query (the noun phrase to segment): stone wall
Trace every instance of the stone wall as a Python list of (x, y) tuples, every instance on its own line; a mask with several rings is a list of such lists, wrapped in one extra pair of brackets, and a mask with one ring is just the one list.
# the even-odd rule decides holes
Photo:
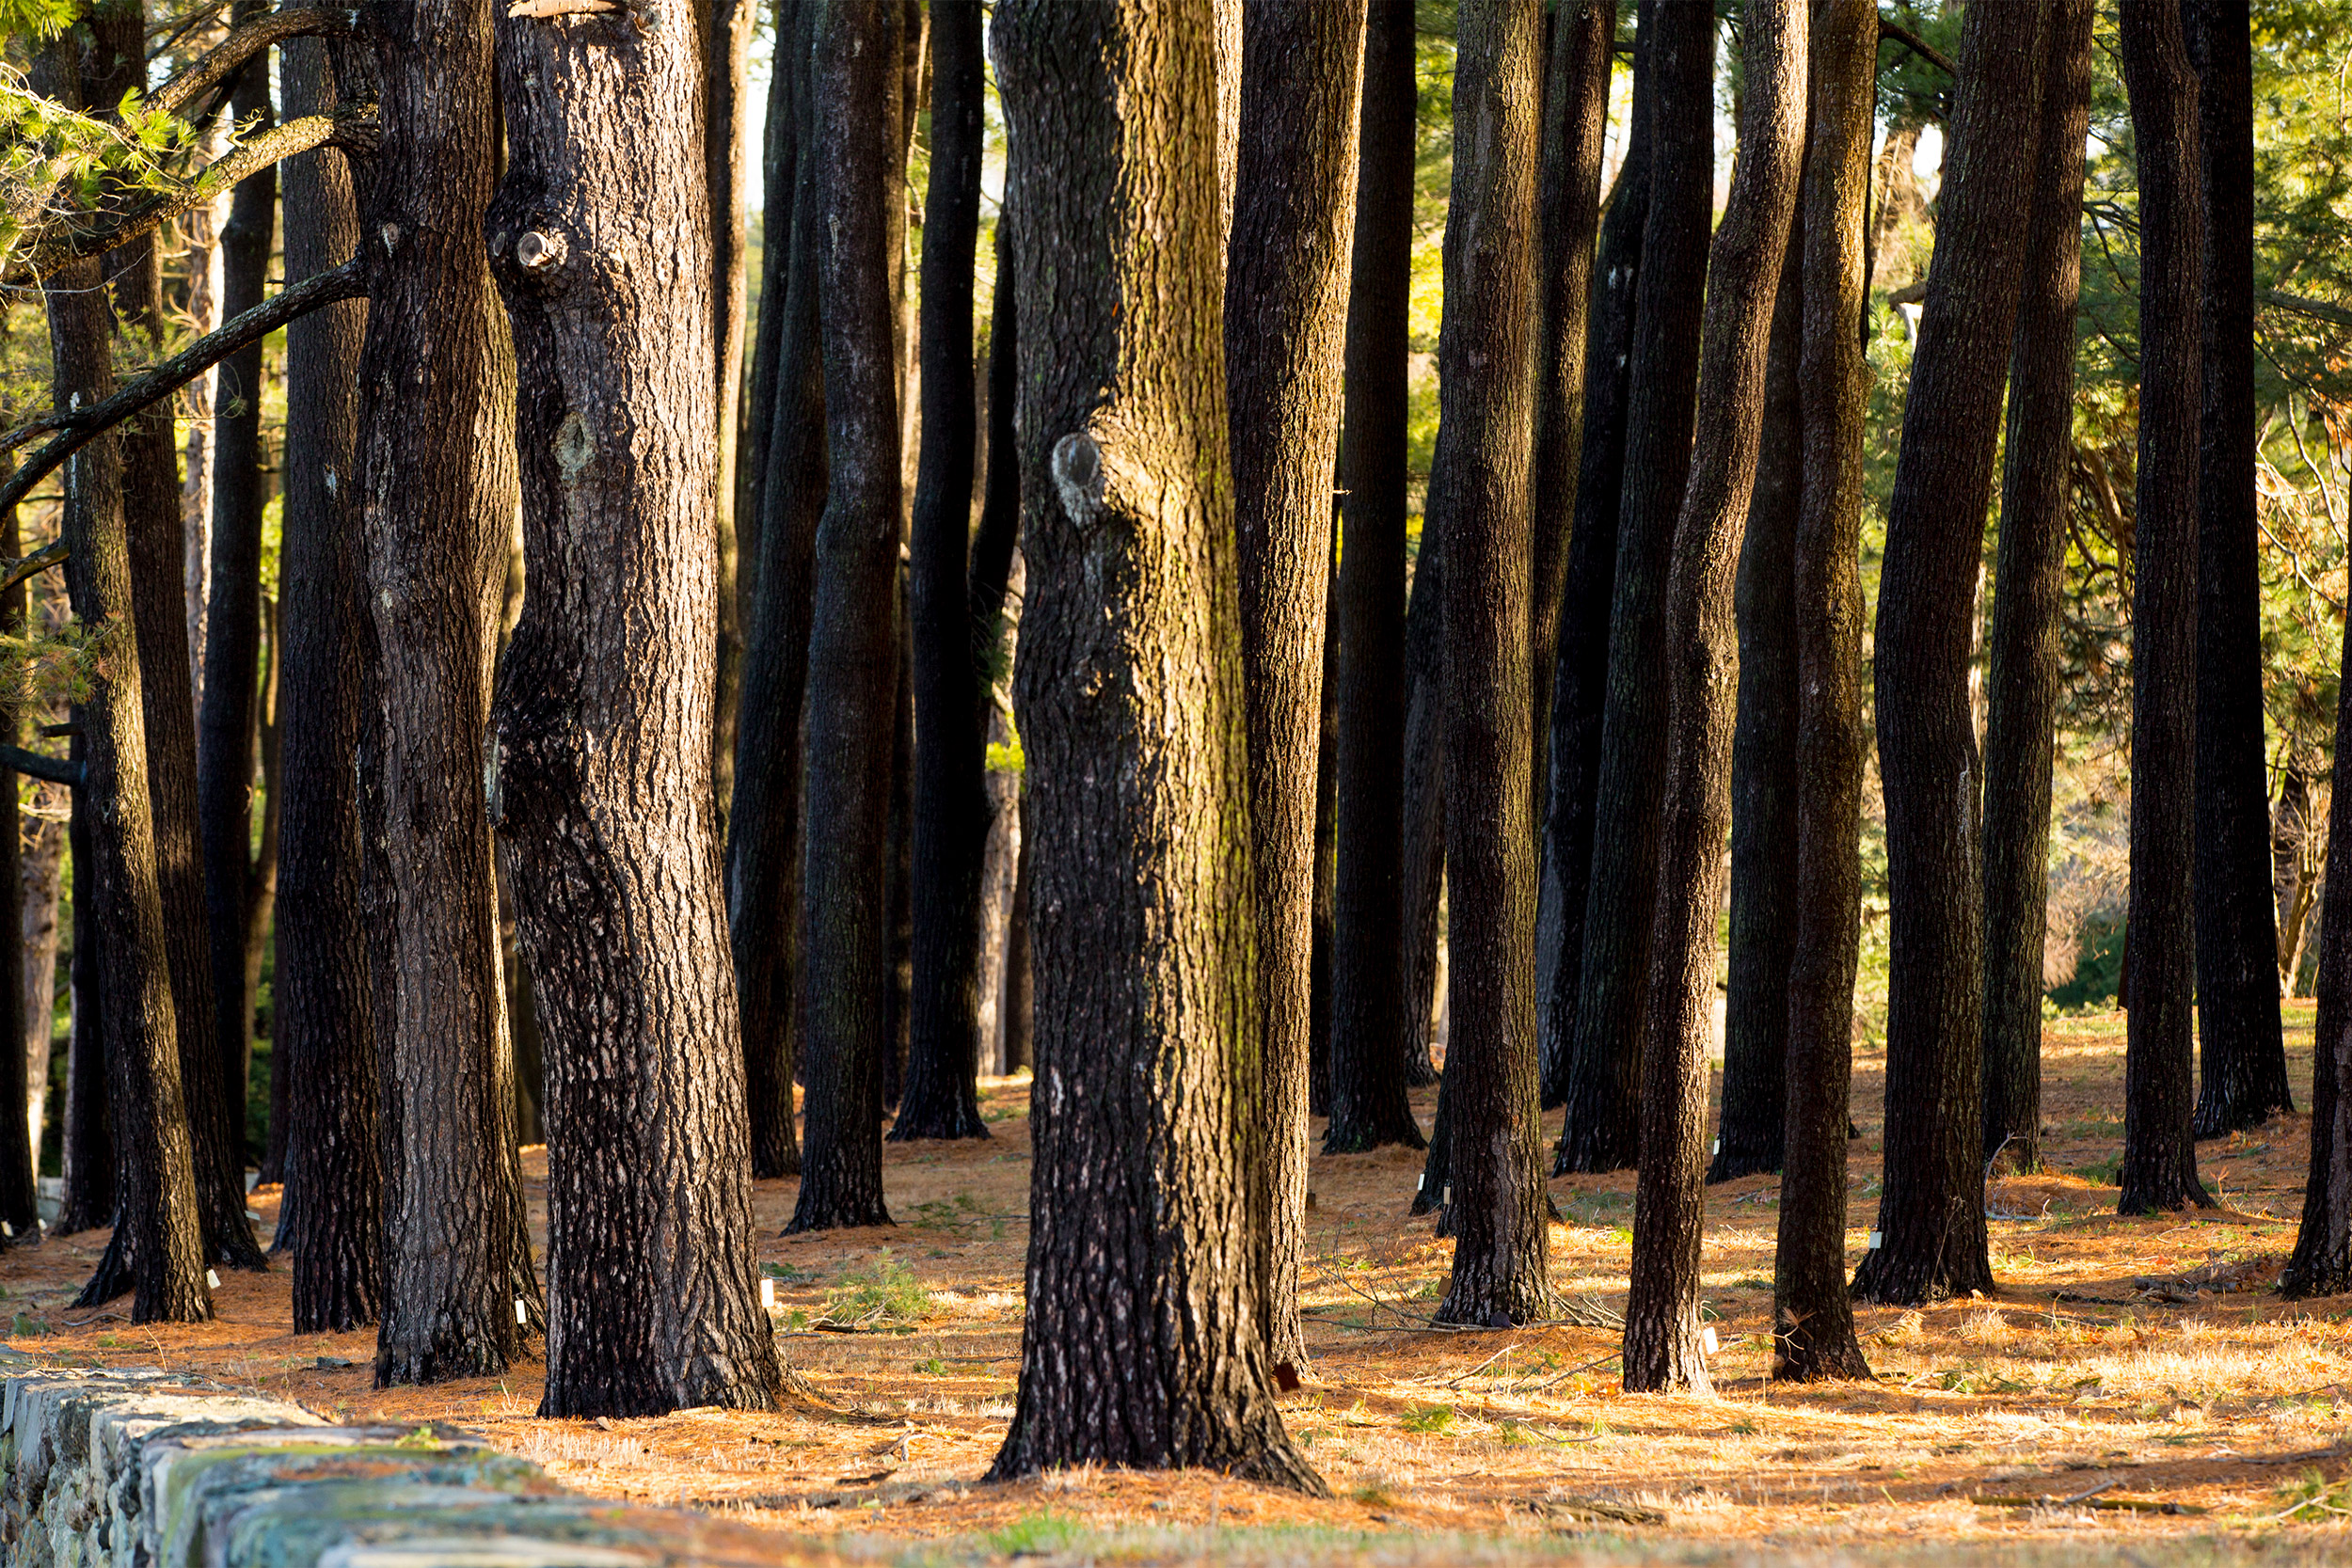
[(531, 1463), (500, 1453), (456, 1429), (335, 1427), (293, 1405), (195, 1389), (160, 1372), (58, 1370), (7, 1364), (0, 1423), (0, 1560), (12, 1568), (608, 1568), (757, 1564), (812, 1568), (839, 1561), (830, 1552), (691, 1513), (626, 1507), (567, 1492)]

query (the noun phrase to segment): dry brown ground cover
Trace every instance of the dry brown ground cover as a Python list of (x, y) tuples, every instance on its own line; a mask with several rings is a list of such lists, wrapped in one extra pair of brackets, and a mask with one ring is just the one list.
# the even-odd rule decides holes
[[(2122, 1020), (2109, 1016), (2053, 1023), (2044, 1056), (2051, 1174), (1994, 1184), (1995, 1297), (1858, 1315), (1876, 1383), (1788, 1389), (1767, 1381), (1776, 1180), (1756, 1178), (1708, 1190), (1706, 1294), (1721, 1336), (1717, 1398), (1627, 1397), (1616, 1387), (1613, 1332), (1567, 1325), (1451, 1334), (1429, 1326), (1451, 1251), (1407, 1213), (1420, 1159), (1402, 1151), (1315, 1161), (1307, 1293), (1313, 1375), (1285, 1411), (1335, 1495), (1319, 1502), (1210, 1476), (1084, 1471), (1006, 1487), (978, 1485), (1009, 1417), (1017, 1363), (1029, 1163), (1025, 1078), (985, 1084), (989, 1142), (886, 1148), (893, 1228), (785, 1239), (793, 1184), (759, 1184), (759, 1261), (776, 1280), (785, 1352), (814, 1394), (771, 1416), (702, 1410), (644, 1421), (539, 1421), (532, 1365), (496, 1380), (379, 1392), (369, 1386), (373, 1335), (293, 1335), (284, 1274), (227, 1277), (214, 1324), (157, 1330), (65, 1307), (104, 1240), (96, 1232), (0, 1255), (14, 1348), (73, 1364), (158, 1365), (346, 1418), (458, 1421), (592, 1494), (725, 1511), (748, 1521), (905, 1556), (1423, 1562), (1597, 1556), (1682, 1560), (1757, 1551), (1897, 1559), (2165, 1562), (2280, 1557), (2352, 1560), (2352, 1298), (2286, 1305), (2270, 1291), (2298, 1213), (2309, 1118), (2296, 1115), (2199, 1150), (2221, 1210), (2153, 1219), (2118, 1219), (2109, 1180), (2121, 1136)], [(1627, 1282), (1630, 1174), (1556, 1180), (1551, 1267), (1562, 1289), (1620, 1306)], [(1877, 1207), (1883, 1057), (1857, 1062), (1850, 1244), (1858, 1256)], [(2140, 1282), (2204, 1270), (2235, 1276), (2234, 1289), (2150, 1291)], [(2310, 1083), (2310, 1007), (2289, 1017), (2297, 1094)], [(526, 1154), (535, 1222), (544, 1220), (544, 1150)]]

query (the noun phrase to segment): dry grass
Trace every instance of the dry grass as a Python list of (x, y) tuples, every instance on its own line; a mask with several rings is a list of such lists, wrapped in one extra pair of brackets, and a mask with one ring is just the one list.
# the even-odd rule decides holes
[[(2352, 1300), (2284, 1305), (2267, 1288), (2294, 1238), (2309, 1122), (2297, 1115), (2199, 1151), (2225, 1210), (2124, 1221), (2094, 1177), (2120, 1141), (2121, 1020), (2056, 1023), (2044, 1056), (2051, 1172), (1994, 1185), (1995, 1297), (1857, 1314), (1877, 1382), (1801, 1389), (1768, 1383), (1775, 1180), (1755, 1178), (1708, 1190), (1705, 1294), (1719, 1329), (1718, 1398), (1628, 1397), (1616, 1388), (1611, 1333), (1569, 1327), (1452, 1334), (1422, 1326), (1443, 1285), (1451, 1248), (1406, 1215), (1420, 1158), (1400, 1150), (1315, 1162), (1306, 1305), (1314, 1366), (1285, 1415), (1335, 1495), (1319, 1503), (1218, 1478), (1083, 1470), (1011, 1486), (978, 1485), (1012, 1409), (1029, 1171), (1025, 1079), (983, 1085), (994, 1138), (976, 1145), (886, 1146), (894, 1229), (784, 1239), (793, 1184), (760, 1184), (758, 1259), (778, 1279), (787, 1355), (822, 1402), (757, 1416), (712, 1411), (607, 1423), (535, 1419), (537, 1370), (428, 1389), (372, 1390), (373, 1335), (292, 1335), (284, 1274), (228, 1278), (213, 1325), (156, 1331), (64, 1308), (103, 1240), (87, 1235), (0, 1256), (17, 1349), (69, 1361), (156, 1364), (350, 1418), (458, 1420), (590, 1493), (719, 1510), (795, 1532), (850, 1534), (952, 1557), (1033, 1554), (1163, 1561), (1495, 1561), (1577, 1557), (1699, 1560), (1722, 1547), (1874, 1557), (2094, 1562), (2352, 1555)], [(1555, 1284), (1615, 1300), (1627, 1288), (1630, 1173), (1551, 1183), (1567, 1223), (1551, 1230)], [(1857, 1257), (1877, 1205), (1882, 1058), (1857, 1062), (1850, 1244)], [(2134, 1280), (2251, 1259), (2254, 1287), (2186, 1302), (2146, 1301)], [(2294, 1083), (2309, 1084), (2309, 1005), (2290, 1012)], [(544, 1213), (544, 1154), (527, 1154), (535, 1220)], [(1596, 1517), (1596, 1505), (1660, 1523)]]

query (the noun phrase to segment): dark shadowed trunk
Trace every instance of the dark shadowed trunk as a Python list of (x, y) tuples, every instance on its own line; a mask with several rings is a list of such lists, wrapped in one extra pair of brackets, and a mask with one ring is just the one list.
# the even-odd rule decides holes
[(1939, 234), (1918, 334), (1892, 498), (1875, 635), (1875, 708), (1886, 804), (1891, 963), (1886, 1058), (1885, 1182), (1878, 1226), (1883, 1243), (1864, 1259), (1852, 1283), (1856, 1299), (1907, 1305), (1992, 1287), (1982, 1205), (1981, 1067), (1982, 954), (1979, 765), (1968, 686), (1977, 576), (1998, 437), (2003, 381), (2022, 277), (2036, 161), (2046, 0), (1966, 8), (1939, 206)]
[(2181, 7), (2186, 46), (2198, 78), (2198, 125), (2206, 228), (2201, 244), (2201, 395), (2196, 653), (2195, 870), (2196, 990), (2201, 1085), (2193, 1125), (2205, 1138), (2259, 1125), (2276, 1111), (2292, 1109), (2276, 979), (2277, 927), (2271, 895), (2267, 762), (2265, 737), (2253, 329), (2255, 175), (2250, 19), (2248, 0), (2191, 0)]
[(1295, 1305), (1304, 1242), (1319, 752), (1332, 521), (1331, 485), (1341, 414), (1357, 153), (1355, 122), (1365, 22), (1363, 0), (1331, 0), (1303, 8), (1279, 0), (1250, 0), (1245, 7), (1238, 166), (1223, 315), (1249, 766), (1250, 863), (1255, 880), (1256, 971), (1263, 1070), (1257, 1089), (1260, 1206), (1267, 1354), (1278, 1363), (1303, 1364), (1306, 1354)]
[(1559, 1171), (1607, 1171), (1633, 1165), (1638, 1152), (1643, 1025), (1656, 879), (1659, 779), (1665, 763), (1665, 688), (1657, 676), (1664, 635), (1663, 608), (1676, 518), (1681, 504), (1692, 440), (1711, 205), (1714, 21), (1710, 8), (1654, 0), (1642, 18), (1652, 38), (1641, 64), (1657, 74), (1649, 101), (1652, 166), (1629, 376), (1622, 490), (1610, 616), (1607, 696), (1600, 732), (1591, 862)]
[[(2151, 1212), (2210, 1203), (2195, 1170), (2192, 1007), (2198, 996), (2197, 852), (2199, 669), (2199, 430), (2202, 378), (2201, 315), (2204, 210), (2198, 166), (2198, 80), (2184, 39), (2179, 7), (2169, 0), (2124, 0), (2118, 14), (2121, 55), (2130, 99), (2141, 193), (2140, 388), (2134, 531), (2128, 1022), (2120, 1212)], [(2277, 1001), (2265, 960), (2255, 970), (2275, 1020)], [(2242, 982), (2234, 962), (2222, 972)]]
[[(795, 196), (799, 184), (806, 33), (803, 0), (772, 0), (770, 20), (772, 52), (761, 152), (762, 244), (757, 311), (750, 332), (750, 357), (738, 441), (734, 519), (736, 615), (739, 637), (748, 640), (757, 594), (760, 538), (772, 420), (781, 370)], [(734, 802), (734, 776), (729, 770), (728, 810)]]
[(972, 631), (968, 562), (977, 429), (973, 364), (974, 286), (982, 154), (985, 80), (981, 11), (977, 0), (945, 0), (933, 9), (930, 174), (922, 239), (921, 447), (912, 516), (909, 594), (916, 732), (913, 856), (913, 944), (908, 1078), (891, 1139), (987, 1137), (977, 1105), (981, 945), (981, 879), (990, 816), (985, 787), (984, 674)]
[[(2317, 1006), (2307, 1186), (2296, 1241), (2280, 1279), (2280, 1295), (2297, 1300), (2352, 1291), (2352, 789), (2338, 789), (2331, 795), (2315, 982)], [(2352, 734), (2352, 683), (2340, 684), (2336, 718), (2338, 734)], [(2348, 627), (2344, 662), (2352, 666), (2352, 627)]]
[[(22, 1023), (26, 944), (12, 933), (0, 932), (0, 1018), (10, 1020), (11, 1029), (0, 1032), (0, 1224), (8, 1227), (0, 1241), (37, 1242), (40, 1236), (37, 1190), (38, 1132), (27, 1120), (29, 1062), (22, 1039), (9, 1037)], [(0, 769), (0, 889), (15, 890), (22, 899), (17, 776), (12, 771)], [(24, 636), (27, 593), (20, 582), (0, 594), (0, 634), (15, 640)], [(23, 555), (15, 506), (0, 511), (0, 557), (13, 560)], [(15, 703), (0, 704), (0, 740), (13, 746), (21, 740), (22, 729)], [(13, 459), (0, 457), (0, 477), (14, 467)]]
[(1209, 5), (1008, 0), (995, 10), (994, 51), (1012, 143), (1008, 195), (1017, 217), (1026, 589), (1017, 673), (1020, 729), (1030, 760), (1023, 844), (1032, 862), (1038, 1069), (1022, 1370), (1015, 1412), (991, 1475), (1006, 1478), (1089, 1462), (1155, 1468), (1196, 1465), (1322, 1492), (1279, 1418), (1259, 1312), (1260, 1270), (1248, 1246), (1257, 1034), (1241, 633), (1227, 461), (1214, 24)]
[(1445, 863), (1445, 762), (1443, 747), (1443, 513), (1434, 499), (1427, 509), (1411, 578), (1404, 634), (1406, 697), (1400, 882), (1405, 947), (1406, 1070), (1408, 1085), (1423, 1086), (1438, 1081), (1431, 1052), (1431, 1024), (1438, 970)]
[(1549, 1316), (1539, 1095), (1534, 1055), (1533, 974), (1534, 897), (1530, 627), (1533, 325), (1541, 8), (1535, 0), (1501, 0), (1462, 12), (1454, 99), (1458, 141), (1446, 245), (1447, 312), (1439, 339), (1440, 427), (1429, 487), (1448, 516), (1444, 669), (1449, 935), (1447, 1100), (1458, 1158), (1448, 1168), (1456, 1246), (1439, 1322), (1502, 1325)]
[(900, 140), (896, 108), (877, 116), (873, 105), (895, 102), (903, 9), (890, 0), (848, 0), (818, 23), (811, 71), (814, 142), (825, 149), (818, 174), (824, 395), (831, 484), (814, 543), (814, 610), (808, 651), (807, 755), (825, 764), (808, 769), (803, 894), (806, 921), (806, 1132), (792, 1232), (888, 1223), (881, 1175), (882, 1063), (889, 1042), (889, 839), (894, 732), (899, 692), (898, 559), (900, 518), (898, 413), (886, 213)]
[(714, 820), (723, 833), (724, 814), (731, 802), (736, 715), (739, 705), (743, 626), (736, 583), (740, 556), (738, 514), (740, 425), (749, 296), (747, 208), (751, 193), (746, 165), (751, 153), (749, 74), (751, 44), (761, 0), (713, 0), (701, 13), (700, 98), (705, 124), (701, 153), (710, 209), (711, 264), (707, 298), (712, 324), (717, 429), (718, 480), (713, 513), (717, 540), (711, 603), (717, 640), (714, 660), (714, 704), (709, 752)]
[(517, 1354), (535, 1298), (512, 1123), (513, 1100), (483, 754), (492, 658), (516, 497), (510, 415), (516, 394), (511, 352), (489, 277), (482, 228), (498, 160), (489, 6), (485, 0), (403, 0), (377, 11), (375, 43), (385, 139), (380, 166), (407, 176), (378, 181), (365, 222), (374, 277), (360, 371), (362, 505), (376, 657), (363, 751), (379, 798), (369, 813), (378, 867), (372, 985), (384, 1084), (387, 1280), (375, 1370), (379, 1386), (497, 1373)]
[[(68, 848), (72, 857), (72, 936), (69, 982), (72, 1026), (60, 1137), (63, 1184), (59, 1214), (49, 1229), (52, 1236), (73, 1234), (113, 1223), (117, 1162), (111, 1132), (100, 941), (95, 917), (96, 869), (91, 833), (94, 815), (87, 787), (72, 790)], [(87, 764), (87, 704), (75, 704), (68, 711), (77, 732), (69, 748), (75, 763)]]
[(1341, 454), (1342, 546), (1331, 613), (1338, 628), (1335, 879), (1327, 1153), (1359, 1152), (1394, 1142), (1419, 1148), (1423, 1140), (1407, 1101), (1406, 1061), (1422, 1037), (1408, 1007), (1402, 849), (1407, 673), (1406, 659), (1408, 304), (1416, 122), (1414, 11), (1409, 0), (1374, 0), (1367, 14), (1344, 372), (1344, 433)]
[(1990, 648), (1984, 783), (1983, 1157), (2000, 1168), (2027, 1173), (2041, 1168), (2041, 1058), (2054, 732), (2060, 680), (2058, 619), (2066, 548), (2073, 441), (2073, 403), (2085, 137), (2090, 103), (2091, 0), (2058, 0), (2051, 22), (2028, 247), (2013, 339)]
[(1328, 1117), (1330, 1109), (1331, 959), (1336, 920), (1337, 832), (1338, 672), (1341, 626), (1327, 607), (1337, 591), (1339, 532), (1335, 517), (1327, 536), (1333, 553), (1325, 576), (1326, 620), (1319, 661), (1321, 692), (1317, 717), (1316, 765), (1312, 827), (1313, 864), (1311, 897), (1311, 944), (1308, 1040), (1308, 1101), (1311, 1116)]
[(1877, 14), (1872, 0), (1818, 0), (1811, 13), (1809, 124), (1801, 221), (1805, 320), (1800, 372), (1806, 466), (1792, 559), (1796, 672), (1795, 940), (1788, 970), (1785, 1132), (1774, 1272), (1774, 1380), (1800, 1381), (1869, 1376), (1854, 1331), (1846, 1271), (1849, 1098), (1860, 899), (1859, 819), (1866, 752), (1863, 599), (1857, 570), (1868, 385), (1865, 347), (1855, 328), (1867, 291), (1864, 250), (1877, 55)]
[(1725, 877), (1722, 847), (1730, 824), (1730, 769), (1740, 654), (1734, 605), (1743, 533), (1756, 484), (1774, 320), (1804, 155), (1808, 27), (1804, 0), (1755, 0), (1743, 12), (1740, 158), (1709, 258), (1698, 397), (1709, 414), (1693, 445), (1664, 598), (1665, 660), (1654, 676), (1668, 687), (1666, 746), (1651, 939), (1629, 1294), (1625, 1311), (1623, 1382), (1628, 1392), (1710, 1388), (1699, 1316), (1705, 1130), (1716, 958), (1715, 922)]
[[(707, 193), (691, 175), (703, 155), (697, 41), (681, 28), (644, 30), (613, 16), (577, 22), (509, 17), (499, 22), (497, 54), (507, 134), (507, 167), (485, 222), (516, 349), (516, 421), (529, 594), (501, 669), (490, 728), (491, 816), (504, 848), (545, 1049), (548, 1224), (547, 1373), (541, 1417), (646, 1416), (696, 1405), (771, 1408), (779, 1383), (771, 1332), (755, 1291), (746, 1120), (712, 800), (707, 784), (714, 705), (716, 532), (707, 526), (720, 483)], [(645, 230), (672, 236), (675, 251), (632, 246)]]

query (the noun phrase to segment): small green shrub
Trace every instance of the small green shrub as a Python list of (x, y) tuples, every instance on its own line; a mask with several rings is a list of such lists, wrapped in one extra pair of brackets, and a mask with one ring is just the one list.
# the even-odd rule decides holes
[(935, 1306), (931, 1293), (921, 1285), (910, 1267), (883, 1248), (870, 1264), (843, 1270), (841, 1285), (826, 1293), (825, 1321), (837, 1324), (912, 1323), (930, 1314)]

